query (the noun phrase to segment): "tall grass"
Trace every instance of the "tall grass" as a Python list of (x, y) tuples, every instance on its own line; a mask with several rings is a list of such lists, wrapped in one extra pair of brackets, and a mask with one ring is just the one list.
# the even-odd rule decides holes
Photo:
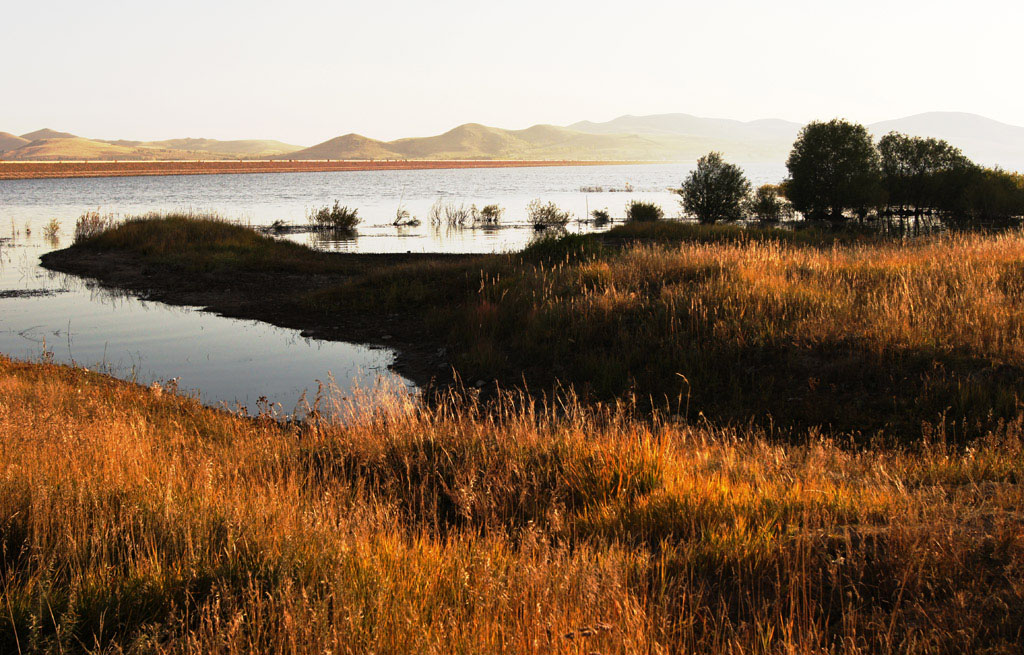
[(373, 410), (351, 409), (346, 426), (323, 421), (286, 425), (267, 418), (247, 419), (203, 408), (195, 401), (68, 368), (0, 361), (0, 585), (2, 591), (1, 652), (293, 653), (368, 652), (662, 653), (666, 652), (829, 653), (1013, 652), (1020, 647), (1024, 608), (1024, 561), (1021, 422), (1016, 419), (964, 451), (943, 446), (944, 428), (934, 426), (929, 444), (916, 449), (845, 449), (843, 435), (808, 432), (800, 443), (779, 446), (756, 429), (727, 429), (658, 417), (637, 422), (625, 407), (584, 408), (569, 397), (547, 406), (513, 395), (487, 407), (456, 395), (430, 409), (395, 398)]
[[(80, 215), (76, 222), (74, 233), (74, 243), (79, 244), (85, 242), (114, 227), (118, 222), (117, 217), (112, 214), (103, 214), (98, 211), (87, 211)], [(56, 233), (55, 231), (52, 238), (56, 239)]]
[[(595, 247), (600, 241), (579, 236), (531, 247), (522, 257), (452, 264), (436, 285), (425, 287), (415, 306), (450, 307), (440, 329), (460, 357), (458, 362), (468, 379), (526, 380), (536, 388), (572, 383), (580, 393), (602, 400), (635, 396), (655, 406), (679, 408), (687, 397), (692, 411), (719, 420), (807, 426), (823, 425), (872, 434), (880, 429), (907, 438), (919, 437), (921, 421), (953, 420), (965, 434), (976, 434), (1019, 412), (1024, 371), (1024, 311), (1019, 300), (1024, 286), (1024, 233), (953, 235), (907, 242), (828, 243), (812, 246), (773, 239), (774, 230), (712, 229), (704, 240)], [(358, 283), (312, 293), (307, 301), (329, 313), (377, 287), (391, 288), (418, 275), (412, 269), (395, 281), (375, 273)]]
[[(263, 237), (238, 226), (170, 217), (154, 221), (133, 221), (83, 243), (80, 247), (122, 249), (142, 256), (144, 262), (168, 262), (172, 271), (211, 271), (202, 284), (231, 285), (231, 271), (295, 272), (294, 306), (314, 322), (345, 315), (400, 316), (423, 327), (422, 338), (447, 346), (464, 377), (525, 385), (537, 391), (570, 384), (589, 402), (636, 398), (639, 403), (715, 420), (799, 429), (817, 425), (862, 432), (867, 439), (879, 431), (910, 440), (920, 437), (920, 424), (947, 421), (961, 439), (980, 434), (1019, 414), (1024, 373), (1024, 233), (956, 234), (893, 242), (857, 233), (682, 225), (665, 221), (627, 224), (600, 236), (542, 240), (521, 254), (447, 258), (438, 256), (392, 260), (331, 255)], [(325, 272), (339, 275), (301, 278), (301, 274)]]

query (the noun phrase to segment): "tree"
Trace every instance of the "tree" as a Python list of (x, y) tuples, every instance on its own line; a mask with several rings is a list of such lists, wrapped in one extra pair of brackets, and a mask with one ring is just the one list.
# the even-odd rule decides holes
[(818, 219), (829, 217), (836, 219), (843, 218), (847, 210), (863, 216), (882, 199), (879, 156), (866, 127), (839, 119), (826, 122), (812, 122), (802, 129), (787, 160), (789, 175), (786, 186), (788, 196), (795, 208), (809, 218)]
[(891, 131), (879, 141), (878, 148), (880, 154), (882, 178), (890, 208), (896, 207), (898, 212), (905, 215), (909, 210), (917, 217), (930, 210), (954, 210), (960, 202), (970, 169), (975, 166), (959, 150), (943, 140), (909, 136)]
[(699, 159), (695, 170), (691, 172), (678, 191), (684, 210), (693, 215), (702, 223), (713, 223), (719, 220), (733, 220), (742, 218), (744, 201), (752, 188), (740, 167), (723, 161), (721, 153), (712, 152)]

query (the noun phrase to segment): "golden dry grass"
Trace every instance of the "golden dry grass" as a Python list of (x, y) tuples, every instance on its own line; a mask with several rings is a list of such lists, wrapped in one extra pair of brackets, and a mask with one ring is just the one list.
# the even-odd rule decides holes
[(1024, 642), (1024, 517), (1022, 423), (1017, 419), (964, 450), (944, 446), (942, 427), (929, 428), (930, 441), (916, 448), (844, 449), (842, 435), (805, 434), (800, 443), (774, 444), (756, 430), (730, 430), (659, 419), (636, 421), (620, 410), (583, 407), (566, 398), (556, 412), (514, 397), (487, 408), (454, 398), (430, 410), (396, 399), (373, 410), (353, 409), (346, 426), (324, 421), (300, 426), (227, 415), (159, 390), (138, 387), (79, 370), (0, 359), (0, 590), (0, 652), (201, 653), (873, 653), (1018, 653)]
[(743, 421), (773, 417), (781, 424), (826, 425), (869, 432), (882, 429), (913, 438), (921, 421), (957, 420), (969, 432), (992, 417), (1009, 418), (1020, 412), (1020, 381), (1024, 358), (1024, 234), (1018, 231), (1001, 234), (956, 234), (900, 242), (838, 243), (816, 246), (764, 237), (719, 240), (713, 232), (706, 241), (646, 244), (485, 273), (467, 301), (465, 315), (456, 322), (454, 342), (465, 345), (467, 377), (519, 377), (524, 368), (536, 378), (556, 378), (604, 399), (628, 392), (671, 406), (689, 395), (692, 409), (714, 418)]
[[(649, 407), (670, 408), (690, 419), (702, 414), (718, 424), (755, 423), (800, 431), (814, 426), (915, 440), (923, 423), (948, 422), (962, 439), (977, 436), (1020, 414), (1024, 359), (1024, 232), (950, 234), (895, 242), (859, 234), (696, 226), (664, 222), (633, 225), (607, 241), (598, 234), (540, 242), (521, 254), (391, 259), (325, 253), (260, 236), (245, 227), (202, 217), (150, 215), (116, 227), (76, 245), (69, 253), (115, 251), (131, 253), (137, 265), (159, 267), (144, 283), (173, 290), (184, 281), (197, 288), (238, 290), (242, 278), (280, 285), (282, 272), (293, 276), (294, 292), (282, 301), (311, 325), (332, 324), (356, 314), (370, 321), (393, 316), (419, 328), (411, 338), (443, 346), (465, 380), (491, 380), (547, 392), (567, 384), (589, 402), (636, 398)], [(262, 293), (250, 293), (249, 301), (258, 305)]]

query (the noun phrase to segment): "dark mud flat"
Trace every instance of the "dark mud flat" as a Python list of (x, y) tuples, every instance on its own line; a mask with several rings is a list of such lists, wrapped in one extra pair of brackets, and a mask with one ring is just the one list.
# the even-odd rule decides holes
[(424, 389), (443, 387), (453, 382), (455, 374), (443, 343), (432, 339), (422, 324), (422, 313), (380, 313), (362, 311), (325, 313), (311, 308), (299, 300), (302, 296), (352, 280), (359, 270), (369, 270), (420, 262), (424, 263), (471, 259), (473, 255), (409, 254), (338, 254), (333, 256), (350, 260), (353, 274), (323, 274), (264, 272), (233, 270), (229, 273), (183, 271), (177, 266), (155, 264), (132, 253), (69, 248), (44, 254), (40, 261), (46, 269), (91, 279), (107, 290), (131, 293), (142, 298), (178, 306), (198, 307), (225, 317), (263, 321), (276, 326), (299, 330), (304, 337), (385, 347), (395, 350), (395, 360), (390, 368)]

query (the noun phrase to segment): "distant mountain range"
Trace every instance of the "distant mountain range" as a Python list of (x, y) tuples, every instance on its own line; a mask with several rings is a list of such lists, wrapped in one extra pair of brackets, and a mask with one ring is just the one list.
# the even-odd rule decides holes
[(274, 156), (302, 150), (302, 146), (293, 145), (271, 140), (241, 140), (227, 141), (189, 138), (158, 141), (103, 140), (83, 138), (69, 133), (45, 129), (18, 136), (5, 132), (0, 132), (0, 159), (48, 161), (63, 160), (155, 160), (245, 158), (257, 158)]
[[(18, 160), (100, 159), (201, 159), (236, 158), (295, 159), (458, 159), (692, 161), (712, 150), (723, 152), (727, 159), (740, 162), (784, 162), (802, 124), (773, 119), (746, 122), (675, 114), (647, 116), (624, 116), (602, 123), (583, 121), (568, 126), (538, 125), (520, 130), (509, 130), (472, 123), (459, 126), (441, 135), (382, 141), (350, 133), (307, 148), (270, 140), (175, 139), (162, 141), (93, 140), (47, 129), (18, 136), (0, 131), (0, 158)], [(877, 138), (892, 130), (914, 135), (944, 138), (979, 163), (1024, 170), (1024, 129), (972, 114), (948, 112), (933, 112), (872, 124), (867, 127)]]

